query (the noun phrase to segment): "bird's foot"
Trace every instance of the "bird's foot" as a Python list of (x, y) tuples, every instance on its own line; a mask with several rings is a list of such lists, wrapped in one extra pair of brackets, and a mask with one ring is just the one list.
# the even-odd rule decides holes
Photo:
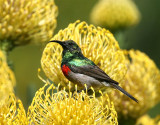
[(88, 90), (89, 89), (84, 88), (86, 89), (78, 90), (77, 93), (81, 93), (83, 90), (86, 94)]

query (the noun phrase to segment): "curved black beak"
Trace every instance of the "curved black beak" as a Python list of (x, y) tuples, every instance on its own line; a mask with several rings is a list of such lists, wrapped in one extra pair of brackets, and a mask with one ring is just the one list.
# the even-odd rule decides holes
[(48, 42), (54, 42), (60, 44), (62, 46), (63, 46), (63, 42), (62, 42), (58, 40), (53, 40)]

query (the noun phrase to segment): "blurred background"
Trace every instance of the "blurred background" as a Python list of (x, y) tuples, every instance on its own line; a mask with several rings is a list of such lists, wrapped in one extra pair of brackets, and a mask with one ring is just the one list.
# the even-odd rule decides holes
[[(156, 65), (160, 68), (160, 48), (159, 50), (160, 44), (160, 39), (159, 35), (160, 31), (160, 1), (158, 0), (134, 0), (141, 14), (141, 18), (140, 22), (136, 26), (126, 29), (124, 33), (125, 35), (125, 42), (120, 43), (120, 47), (127, 49), (138, 49), (150, 56), (149, 57), (155, 61)], [(41, 57), (43, 50), (45, 46), (41, 45), (42, 46), (32, 45), (26, 45), (28, 46), (23, 46), (15, 48), (10, 55), (9, 59), (13, 61), (14, 63), (14, 69), (17, 81), (17, 84), (15, 90), (16, 94), (22, 101), (26, 109), (31, 102), (32, 98), (37, 90), (44, 84), (37, 76), (37, 69), (41, 67), (40, 64)], [(57, 21), (57, 27), (54, 34), (55, 34), (61, 29), (63, 29), (68, 26), (69, 23), (73, 23), (77, 20), (85, 21), (90, 24), (90, 14), (93, 7), (97, 1), (98, 0), (55, 0), (56, 5), (58, 6), (59, 12), (58, 18)], [(148, 112), (154, 116), (155, 116), (160, 113), (160, 104)], [(44, 79), (43, 71), (41, 71), (41, 75)]]

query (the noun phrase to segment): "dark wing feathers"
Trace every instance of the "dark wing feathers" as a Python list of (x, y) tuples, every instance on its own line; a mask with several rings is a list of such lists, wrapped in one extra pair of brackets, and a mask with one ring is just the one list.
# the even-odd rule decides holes
[(84, 74), (95, 78), (96, 79), (101, 81), (105, 81), (110, 83), (110, 82), (114, 83), (118, 85), (118, 82), (117, 82), (113, 80), (102, 70), (97, 66), (95, 65), (90, 65), (82, 66), (78, 66), (78, 67), (74, 65), (70, 66), (71, 70), (76, 73)]
[(118, 82), (117, 82), (113, 80), (102, 70), (97, 66), (95, 65), (90, 65), (77, 67), (77, 66), (72, 65), (71, 67), (70, 67), (73, 72), (78, 73), (84, 74), (95, 78), (96, 79), (101, 81), (105, 81), (111, 84), (112, 86), (120, 91), (136, 102), (138, 103), (138, 100), (131, 95), (120, 87), (119, 85), (118, 87)]

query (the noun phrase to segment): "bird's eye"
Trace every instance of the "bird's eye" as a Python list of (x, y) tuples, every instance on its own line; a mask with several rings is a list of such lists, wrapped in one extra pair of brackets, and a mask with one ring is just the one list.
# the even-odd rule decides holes
[(74, 46), (72, 47), (75, 49), (78, 47)]
[(69, 43), (69, 45), (72, 45), (72, 43)]

